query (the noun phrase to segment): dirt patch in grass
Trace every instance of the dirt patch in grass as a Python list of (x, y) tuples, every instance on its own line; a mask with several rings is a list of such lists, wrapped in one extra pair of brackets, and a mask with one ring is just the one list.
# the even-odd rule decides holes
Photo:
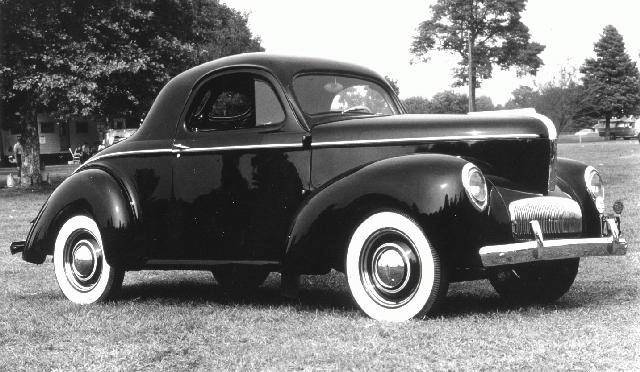
[(265, 285), (248, 297), (232, 297), (221, 291), (208, 271), (165, 272), (155, 271), (127, 273), (121, 298), (114, 302), (86, 307), (72, 306), (57, 289), (50, 260), (42, 265), (30, 265), (8, 254), (9, 242), (25, 238), (29, 225), (50, 191), (30, 191), (0, 190), (0, 368), (10, 370), (57, 369), (235, 369), (454, 369), (547, 369), (631, 370), (640, 368), (640, 301), (639, 297), (640, 265), (638, 242), (640, 223), (640, 145), (631, 141), (559, 145), (560, 155), (585, 161), (597, 167), (605, 178), (607, 205), (620, 198), (626, 205), (623, 220), (624, 235), (630, 242), (629, 256), (620, 258), (590, 258), (582, 260), (579, 274), (572, 289), (556, 303), (547, 306), (515, 307), (502, 303), (486, 281), (452, 284), (443, 308), (436, 317), (399, 324), (378, 323), (365, 317), (351, 301), (344, 276), (338, 273), (315, 277), (304, 277), (301, 298), (293, 301), (278, 296), (279, 275), (272, 274)]

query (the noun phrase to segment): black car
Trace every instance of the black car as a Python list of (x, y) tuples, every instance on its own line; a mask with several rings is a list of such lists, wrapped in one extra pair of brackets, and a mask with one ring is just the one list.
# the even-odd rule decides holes
[(173, 78), (159, 94), (139, 130), (133, 136), (94, 155), (53, 192), (35, 219), (25, 242), (13, 242), (11, 253), (21, 252), (25, 261), (41, 264), (52, 254), (57, 281), (64, 294), (74, 303), (87, 304), (111, 298), (121, 285), (125, 271), (147, 269), (198, 269), (211, 271), (222, 287), (249, 289), (260, 285), (271, 271), (281, 272), (283, 292), (294, 296), (300, 274), (325, 274), (332, 268), (345, 273), (353, 297), (365, 314), (380, 320), (401, 321), (429, 312), (445, 296), (449, 282), (489, 278), (496, 290), (508, 300), (533, 302), (554, 301), (569, 289), (577, 273), (580, 256), (625, 255), (627, 243), (619, 237), (619, 217), (605, 217), (602, 180), (594, 167), (556, 156), (556, 129), (549, 119), (532, 111), (455, 115), (409, 115), (382, 76), (361, 66), (327, 60), (255, 53), (227, 57), (195, 67)]

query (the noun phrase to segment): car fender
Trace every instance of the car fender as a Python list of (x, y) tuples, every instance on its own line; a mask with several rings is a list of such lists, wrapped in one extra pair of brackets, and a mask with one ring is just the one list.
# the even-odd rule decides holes
[(600, 215), (590, 194), (586, 187), (584, 175), (586, 169), (588, 165), (579, 161), (563, 158), (558, 158), (558, 167), (557, 172), (558, 180), (557, 184), (560, 190), (567, 194), (579, 204), (582, 210), (583, 232), (589, 236), (600, 236), (601, 232), (601, 224)]
[(289, 238), (283, 261), (283, 271), (302, 273), (325, 273), (332, 267), (341, 270), (348, 241), (357, 224), (376, 210), (387, 209), (395, 210), (408, 215), (419, 223), (432, 243), (440, 247), (453, 240), (449, 233), (465, 221), (465, 216), (478, 213), (467, 200), (461, 180), (461, 169), (468, 162), (455, 156), (436, 154), (413, 154), (381, 160), (356, 169), (333, 180), (308, 196), (299, 209), (290, 229)]
[(110, 265), (117, 266), (121, 264), (124, 255), (130, 255), (129, 249), (132, 243), (134, 218), (131, 203), (121, 185), (113, 176), (103, 169), (89, 168), (75, 173), (69, 177), (54, 190), (36, 217), (27, 238), (26, 245), (23, 255), (23, 260), (34, 263), (42, 263), (48, 255), (53, 254), (54, 244), (59, 227), (70, 217), (77, 214), (84, 214), (93, 218), (100, 229), (105, 258)]

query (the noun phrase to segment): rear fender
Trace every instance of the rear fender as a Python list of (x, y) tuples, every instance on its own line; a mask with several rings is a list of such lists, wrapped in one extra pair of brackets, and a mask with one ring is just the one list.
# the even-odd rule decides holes
[(452, 156), (436, 154), (414, 154), (377, 161), (335, 179), (308, 197), (298, 211), (290, 229), (289, 239), (283, 262), (284, 271), (312, 274), (324, 273), (332, 267), (342, 271), (347, 244), (355, 228), (364, 218), (378, 210), (395, 210), (411, 217), (419, 223), (432, 243), (438, 248), (443, 248), (461, 234), (450, 235), (468, 214), (479, 214), (467, 200), (461, 180), (461, 171), (466, 161)]
[(28, 262), (42, 263), (47, 255), (53, 254), (54, 245), (58, 230), (67, 219), (74, 215), (81, 214), (87, 215), (93, 218), (100, 229), (105, 257), (108, 263), (113, 266), (120, 266), (123, 262), (122, 256), (130, 254), (130, 244), (132, 240), (134, 219), (131, 204), (121, 186), (112, 175), (101, 169), (85, 169), (74, 174), (65, 180), (51, 195), (40, 211), (33, 224), (27, 238), (26, 247), (23, 253), (23, 259)]

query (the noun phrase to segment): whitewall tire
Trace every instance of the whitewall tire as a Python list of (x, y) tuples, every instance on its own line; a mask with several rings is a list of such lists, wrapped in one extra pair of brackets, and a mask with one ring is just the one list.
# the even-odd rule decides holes
[(429, 312), (445, 294), (448, 287), (438, 253), (430, 243), (420, 227), (410, 218), (402, 214), (389, 211), (382, 211), (369, 216), (356, 227), (348, 245), (346, 261), (346, 274), (351, 294), (361, 309), (370, 317), (378, 320), (395, 322), (404, 321)]
[(106, 300), (114, 294), (121, 286), (124, 273), (109, 265), (105, 259), (100, 231), (95, 221), (90, 217), (83, 215), (77, 215), (66, 220), (59, 230), (56, 238), (54, 250), (54, 263), (55, 275), (59, 286), (64, 295), (71, 301), (78, 304), (89, 304)]

